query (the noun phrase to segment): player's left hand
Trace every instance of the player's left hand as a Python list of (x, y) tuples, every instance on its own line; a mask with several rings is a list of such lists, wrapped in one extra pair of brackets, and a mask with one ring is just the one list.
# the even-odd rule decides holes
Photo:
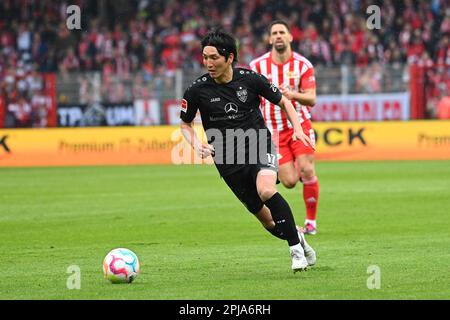
[(293, 135), (292, 137), (294, 141), (299, 140), (306, 146), (310, 146), (314, 149), (312, 150), (316, 150), (315, 144), (314, 143), (308, 135), (307, 135), (302, 131), (294, 131)]
[(279, 87), (280, 91), (287, 99), (292, 100), (293, 100), (294, 93), (295, 92), (291, 90), (289, 86), (284, 86), (286, 85), (282, 84)]
[(216, 155), (215, 154), (215, 150), (213, 145), (203, 143), (194, 147), (195, 151), (196, 151), (198, 156), (202, 159), (204, 159), (211, 155), (212, 156)]

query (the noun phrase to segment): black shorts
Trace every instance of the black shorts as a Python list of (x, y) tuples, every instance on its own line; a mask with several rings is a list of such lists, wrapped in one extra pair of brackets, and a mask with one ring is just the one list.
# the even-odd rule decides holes
[(256, 181), (259, 170), (266, 169), (272, 170), (276, 172), (278, 170), (275, 168), (267, 167), (267, 166), (259, 164), (246, 165), (243, 169), (223, 177), (224, 181), (237, 197), (251, 213), (256, 214), (261, 210), (264, 204), (258, 194), (256, 186)]

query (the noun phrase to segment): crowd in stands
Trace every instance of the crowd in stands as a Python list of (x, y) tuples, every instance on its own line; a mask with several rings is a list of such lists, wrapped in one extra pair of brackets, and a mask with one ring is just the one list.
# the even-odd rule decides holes
[[(113, 92), (119, 94), (120, 90), (109, 80), (115, 75), (126, 81), (139, 70), (139, 82), (148, 82), (161, 75), (171, 78), (177, 69), (200, 72), (202, 59), (198, 41), (213, 27), (220, 26), (232, 33), (239, 39), (239, 60), (241, 65), (247, 65), (250, 61), (268, 50), (267, 37), (267, 26), (276, 18), (285, 20), (289, 23), (294, 40), (293, 48), (305, 56), (316, 66), (331, 66), (350, 65), (368, 67), (367, 86), (377, 92), (377, 82), (369, 76), (384, 65), (397, 66), (407, 64), (417, 64), (442, 67), (450, 65), (450, 0), (318, 0), (314, 1), (296, 0), (128, 0), (1, 0), (0, 5), (0, 79), (11, 77), (21, 80), (33, 72), (57, 72), (64, 75), (80, 71), (101, 71), (103, 83)], [(81, 30), (68, 30), (66, 23), (68, 16), (67, 7), (74, 4), (81, 8)], [(367, 27), (367, 20), (370, 14), (365, 11), (372, 4), (380, 7), (381, 28), (372, 30)], [(449, 68), (442, 68), (444, 75), (430, 75), (430, 81), (442, 81), (434, 85), (440, 90), (450, 91)], [(6, 90), (2, 79), (0, 90)]]

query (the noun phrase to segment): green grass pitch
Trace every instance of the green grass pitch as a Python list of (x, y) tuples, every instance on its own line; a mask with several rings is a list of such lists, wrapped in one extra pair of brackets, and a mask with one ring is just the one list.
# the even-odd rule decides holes
[[(245, 209), (221, 180), (213, 166), (152, 166), (0, 169), (0, 268), (3, 272), (0, 288), (0, 299), (255, 299), (259, 300), (272, 299), (292, 300), (303, 299), (450, 299), (450, 161), (425, 161), (421, 162), (380, 162), (316, 163), (321, 189), (318, 220), (319, 234), (307, 238), (317, 252), (319, 262), (307, 272), (292, 274), (287, 244), (271, 236)], [(102, 258), (114, 247), (126, 247), (136, 252), (141, 262), (141, 273), (132, 285), (112, 285), (102, 278)], [(291, 191), (280, 186), (279, 191), (288, 199), (298, 224), (303, 224), (304, 208), (299, 186)], [(72, 274), (66, 271), (74, 264), (80, 268), (80, 289), (67, 289), (67, 281)], [(368, 284), (374, 276), (372, 266), (380, 269), (380, 288), (369, 289)]]

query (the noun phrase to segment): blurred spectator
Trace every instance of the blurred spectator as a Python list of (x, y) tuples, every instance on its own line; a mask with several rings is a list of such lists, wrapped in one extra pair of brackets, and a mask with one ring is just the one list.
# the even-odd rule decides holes
[[(450, 0), (424, 1), (420, 0), (378, 1), (383, 18), (381, 30), (369, 30), (366, 26), (366, 8), (373, 3), (368, 0), (339, 0), (331, 2), (326, 0), (309, 1), (289, 0), (278, 2), (270, 0), (259, 0), (248, 2), (240, 0), (193, 0), (151, 1), (147, 0), (115, 1), (107, 4), (93, 0), (56, 1), (44, 0), (19, 1), (5, 0), (0, 2), (0, 42), (1, 54), (14, 58), (7, 61), (15, 68), (18, 62), (37, 66), (41, 71), (53, 71), (57, 69), (72, 72), (82, 70), (102, 70), (105, 63), (116, 60), (113, 72), (126, 76), (151, 65), (153, 69), (162, 66), (169, 77), (178, 68), (197, 70), (201, 64), (201, 54), (198, 50), (198, 41), (212, 27), (221, 25), (227, 30), (234, 33), (241, 42), (242, 62), (249, 61), (265, 50), (267, 36), (265, 26), (276, 18), (286, 19), (291, 25), (295, 48), (313, 61), (315, 65), (357, 64), (361, 66), (376, 61), (383, 63), (400, 62), (416, 63), (425, 51), (434, 62), (445, 62), (450, 32)], [(85, 18), (82, 32), (75, 32), (67, 29), (65, 22), (65, 9), (70, 4), (80, 5)], [(5, 61), (0, 59), (0, 68), (4, 67)]]
[(35, 88), (32, 92), (31, 107), (31, 127), (47, 127), (48, 111), (49, 113), (52, 104), (51, 99), (45, 95), (43, 90)]
[(67, 51), (66, 55), (62, 61), (59, 67), (59, 70), (63, 72), (68, 72), (79, 71), (80, 69), (80, 64), (78, 59), (74, 52), (73, 48), (69, 48)]
[(17, 101), (10, 102), (7, 107), (8, 112), (13, 116), (14, 124), (13, 126), (18, 128), (27, 127), (31, 127), (32, 121), (32, 110), (31, 106), (23, 96), (20, 96)]

